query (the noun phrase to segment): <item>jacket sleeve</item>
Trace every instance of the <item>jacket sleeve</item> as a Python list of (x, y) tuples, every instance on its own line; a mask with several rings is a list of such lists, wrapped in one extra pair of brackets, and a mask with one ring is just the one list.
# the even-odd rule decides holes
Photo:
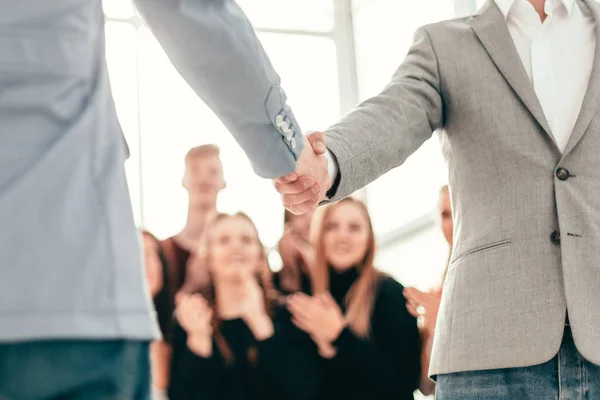
[(415, 34), (413, 43), (404, 61), (397, 70), (388, 86), (378, 95), (364, 102), (346, 116), (341, 121), (325, 131), (327, 147), (333, 154), (339, 168), (335, 186), (328, 194), (329, 201), (337, 201), (350, 195), (392, 169), (400, 165), (426, 141), (430, 138), (435, 130), (443, 126), (443, 107), (437, 58), (431, 40), (425, 28), (420, 28)]
[(256, 173), (263, 178), (275, 178), (293, 171), (302, 149), (302, 135), (291, 109), (286, 104), (287, 98), (280, 84), (280, 80), (246, 16), (234, 0), (135, 0), (137, 7), (175, 67), (191, 87), (216, 114), (232, 134), (250, 159)]

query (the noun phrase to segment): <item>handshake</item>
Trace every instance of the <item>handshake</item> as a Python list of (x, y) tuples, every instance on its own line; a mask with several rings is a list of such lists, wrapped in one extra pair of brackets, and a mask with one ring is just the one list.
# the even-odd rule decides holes
[(304, 146), (301, 154), (297, 161), (296, 170), (289, 174), (278, 178), (274, 180), (274, 184), (277, 191), (281, 194), (284, 207), (294, 214), (301, 215), (315, 209), (324, 198), (331, 187), (332, 183), (328, 170), (328, 161), (325, 156), (326, 150), (325, 136), (320, 132), (312, 132), (304, 136), (303, 140)]

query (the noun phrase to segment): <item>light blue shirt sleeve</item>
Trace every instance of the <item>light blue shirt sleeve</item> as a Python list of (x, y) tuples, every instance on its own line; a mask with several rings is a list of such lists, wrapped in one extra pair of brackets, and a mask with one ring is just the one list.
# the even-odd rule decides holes
[(137, 7), (177, 70), (192, 88), (217, 115), (233, 135), (249, 158), (256, 173), (263, 178), (275, 178), (292, 172), (303, 147), (301, 130), (291, 110), (286, 104), (287, 98), (280, 84), (280, 80), (246, 16), (234, 0), (135, 0)]

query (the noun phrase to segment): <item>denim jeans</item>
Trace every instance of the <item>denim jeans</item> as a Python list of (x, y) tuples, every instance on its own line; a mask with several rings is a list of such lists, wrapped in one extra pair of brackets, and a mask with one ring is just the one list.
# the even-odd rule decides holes
[(456, 373), (441, 375), (437, 377), (436, 400), (593, 400), (600, 399), (600, 366), (591, 363), (583, 358), (575, 347), (570, 327), (566, 327), (561, 347), (556, 357), (544, 364), (528, 367)]
[(109, 341), (61, 341), (27, 342), (12, 344), (0, 344), (0, 399), (7, 400), (150, 400), (150, 359), (148, 342), (117, 340)]

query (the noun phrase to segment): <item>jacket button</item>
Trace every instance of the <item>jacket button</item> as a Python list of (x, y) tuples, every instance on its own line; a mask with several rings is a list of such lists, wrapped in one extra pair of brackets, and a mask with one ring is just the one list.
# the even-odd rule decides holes
[(569, 179), (570, 175), (569, 171), (565, 168), (561, 168), (563, 167), (556, 169), (556, 175), (560, 180), (564, 181), (568, 179)]
[(550, 236), (550, 238), (553, 244), (559, 245), (561, 242), (560, 234), (558, 231), (554, 231)]

